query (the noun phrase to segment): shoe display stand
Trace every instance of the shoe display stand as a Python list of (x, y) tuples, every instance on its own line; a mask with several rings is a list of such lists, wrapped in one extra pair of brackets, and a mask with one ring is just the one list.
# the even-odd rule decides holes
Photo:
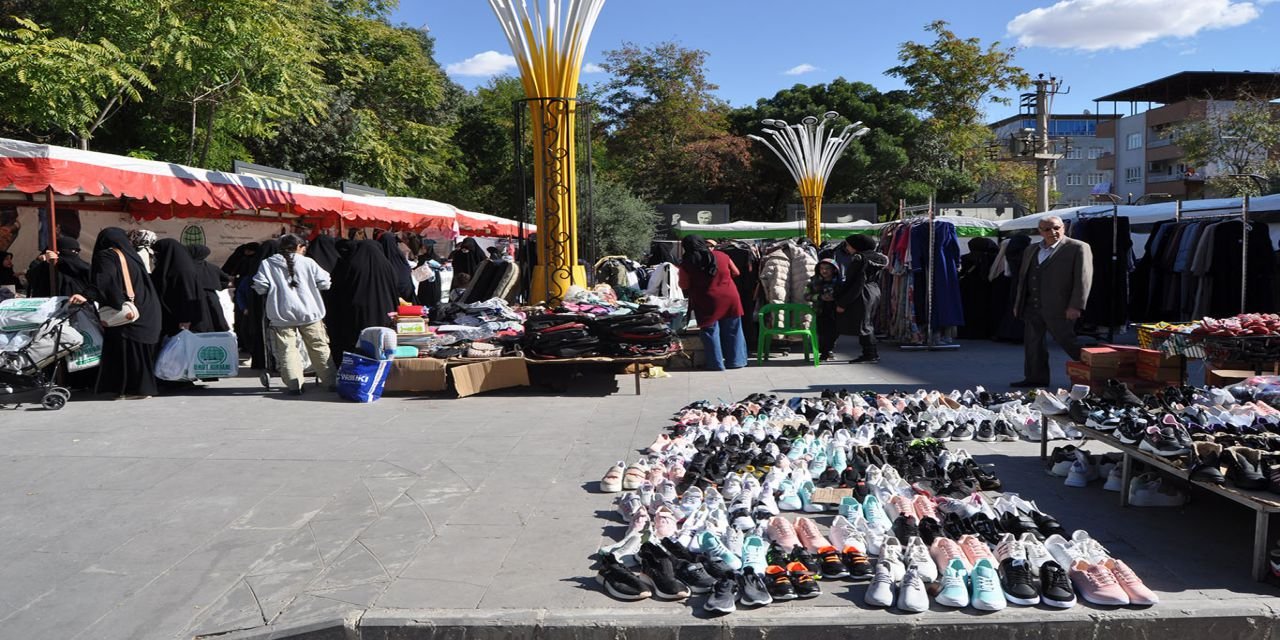
[[(1123, 455), (1122, 468), (1122, 482), (1120, 494), (1121, 506), (1128, 507), (1130, 482), (1133, 477), (1133, 463), (1137, 461), (1177, 479), (1188, 485), (1193, 485), (1223, 497), (1255, 511), (1255, 526), (1251, 572), (1254, 578), (1263, 582), (1270, 573), (1268, 565), (1268, 553), (1270, 545), (1270, 522), (1273, 515), (1280, 512), (1280, 496), (1267, 492), (1244, 490), (1231, 486), (1191, 479), (1188, 471), (1174, 466), (1167, 460), (1143, 451), (1136, 446), (1123, 443), (1107, 433), (1079, 424), (1074, 425), (1087, 439), (1092, 439), (1115, 448)], [(1041, 450), (1043, 459), (1047, 459), (1047, 422), (1042, 429)]]

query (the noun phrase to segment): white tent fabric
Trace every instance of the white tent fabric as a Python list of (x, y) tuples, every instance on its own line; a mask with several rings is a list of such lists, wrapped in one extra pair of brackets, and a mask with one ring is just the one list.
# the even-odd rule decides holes
[[(1040, 220), (1051, 215), (1059, 217), (1066, 221), (1074, 220), (1079, 213), (1092, 214), (1110, 213), (1113, 205), (1105, 204), (1094, 205), (1057, 210), (1026, 216), (1001, 223), (999, 228), (1002, 233), (1024, 230), (1035, 230)], [(1164, 220), (1174, 220), (1175, 203), (1168, 202), (1140, 206), (1124, 205), (1117, 206), (1118, 215), (1128, 217), (1131, 225), (1148, 224)], [(1182, 214), (1186, 217), (1216, 213), (1228, 213), (1241, 210), (1242, 198), (1225, 198), (1223, 199), (1191, 200), (1182, 202)], [(1250, 209), (1252, 213), (1280, 212), (1280, 194), (1250, 198)]]

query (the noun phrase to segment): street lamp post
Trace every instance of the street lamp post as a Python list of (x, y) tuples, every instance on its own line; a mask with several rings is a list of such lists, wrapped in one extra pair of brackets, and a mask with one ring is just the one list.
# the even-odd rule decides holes
[(531, 116), (534, 135), (535, 216), (538, 228), (537, 259), (530, 282), (530, 300), (555, 304), (562, 300), (572, 284), (586, 284), (586, 273), (578, 264), (576, 201), (577, 197), (575, 132), (578, 84), (587, 43), (605, 0), (488, 0), (501, 25), (516, 60)]
[(821, 207), (826, 185), (833, 168), (852, 140), (869, 132), (859, 121), (844, 127), (839, 133), (826, 131), (828, 122), (839, 117), (838, 113), (829, 110), (822, 117), (806, 116), (799, 124), (791, 125), (782, 120), (766, 119), (761, 121), (770, 140), (754, 135), (748, 137), (765, 145), (781, 160), (797, 184), (806, 213), (806, 236), (816, 245), (822, 245), (821, 220)]

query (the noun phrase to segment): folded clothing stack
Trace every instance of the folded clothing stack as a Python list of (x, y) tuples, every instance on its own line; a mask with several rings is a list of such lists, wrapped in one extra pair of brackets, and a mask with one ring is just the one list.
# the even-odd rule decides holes
[(601, 342), (594, 332), (594, 319), (588, 316), (575, 314), (544, 314), (530, 317), (525, 323), (524, 346), (525, 353), (531, 358), (548, 359), (587, 357), (597, 355)]
[(596, 333), (601, 341), (601, 352), (606, 355), (626, 357), (659, 356), (671, 353), (675, 350), (674, 335), (669, 325), (659, 313), (647, 312), (616, 316), (601, 317), (595, 320)]

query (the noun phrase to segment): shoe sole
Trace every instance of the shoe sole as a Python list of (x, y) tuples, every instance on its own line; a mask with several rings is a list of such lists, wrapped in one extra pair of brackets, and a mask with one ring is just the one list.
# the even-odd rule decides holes
[(798, 594), (793, 593), (789, 594), (779, 595), (775, 594), (771, 594), (772, 602), (782, 602), (794, 600), (799, 598)]
[(652, 594), (648, 592), (643, 592), (639, 594), (629, 594), (621, 592), (615, 589), (612, 584), (607, 581), (601, 575), (597, 575), (596, 580), (605, 590), (608, 595), (615, 598), (626, 601), (637, 601), (651, 598)]
[(1001, 601), (1000, 605), (990, 604), (976, 600), (970, 601), (974, 609), (985, 611), (1001, 611), (1005, 609), (1005, 601)]
[(935, 598), (936, 603), (942, 606), (959, 609), (966, 608), (969, 606), (968, 600), (962, 601), (945, 601), (940, 598)]
[(1093, 599), (1087, 594), (1081, 594), (1085, 601), (1095, 605), (1112, 607), (1129, 606), (1131, 602), (1127, 601), (1110, 601), (1104, 600), (1102, 601)]
[(744, 597), (740, 597), (739, 604), (752, 607), (766, 606), (773, 603), (772, 597), (766, 600), (750, 600)]
[(1074, 599), (1067, 601), (1062, 601), (1051, 599), (1041, 595), (1041, 602), (1046, 605), (1057, 608), (1065, 609), (1074, 607), (1077, 601)]
[(736, 607), (732, 604), (723, 608), (711, 606), (709, 603), (703, 606), (704, 611), (715, 613), (728, 614), (736, 611)]
[(1018, 598), (1010, 594), (1006, 590), (1005, 594), (1006, 600), (1010, 603), (1025, 606), (1032, 606), (1040, 604), (1041, 600), (1039, 596), (1033, 599)]
[(663, 592), (652, 578), (646, 574), (642, 573), (637, 575), (642, 582), (648, 586), (654, 598), (665, 600), (681, 600), (689, 597), (690, 593), (686, 584), (686, 591), (682, 594), (678, 593), (670, 594)]
[(975, 436), (975, 440), (979, 442), (989, 443), (997, 440), (994, 436), (988, 437), (979, 436)]
[(1076, 480), (1069, 477), (1062, 483), (1066, 486), (1077, 488), (1083, 488), (1088, 485), (1088, 481)]

